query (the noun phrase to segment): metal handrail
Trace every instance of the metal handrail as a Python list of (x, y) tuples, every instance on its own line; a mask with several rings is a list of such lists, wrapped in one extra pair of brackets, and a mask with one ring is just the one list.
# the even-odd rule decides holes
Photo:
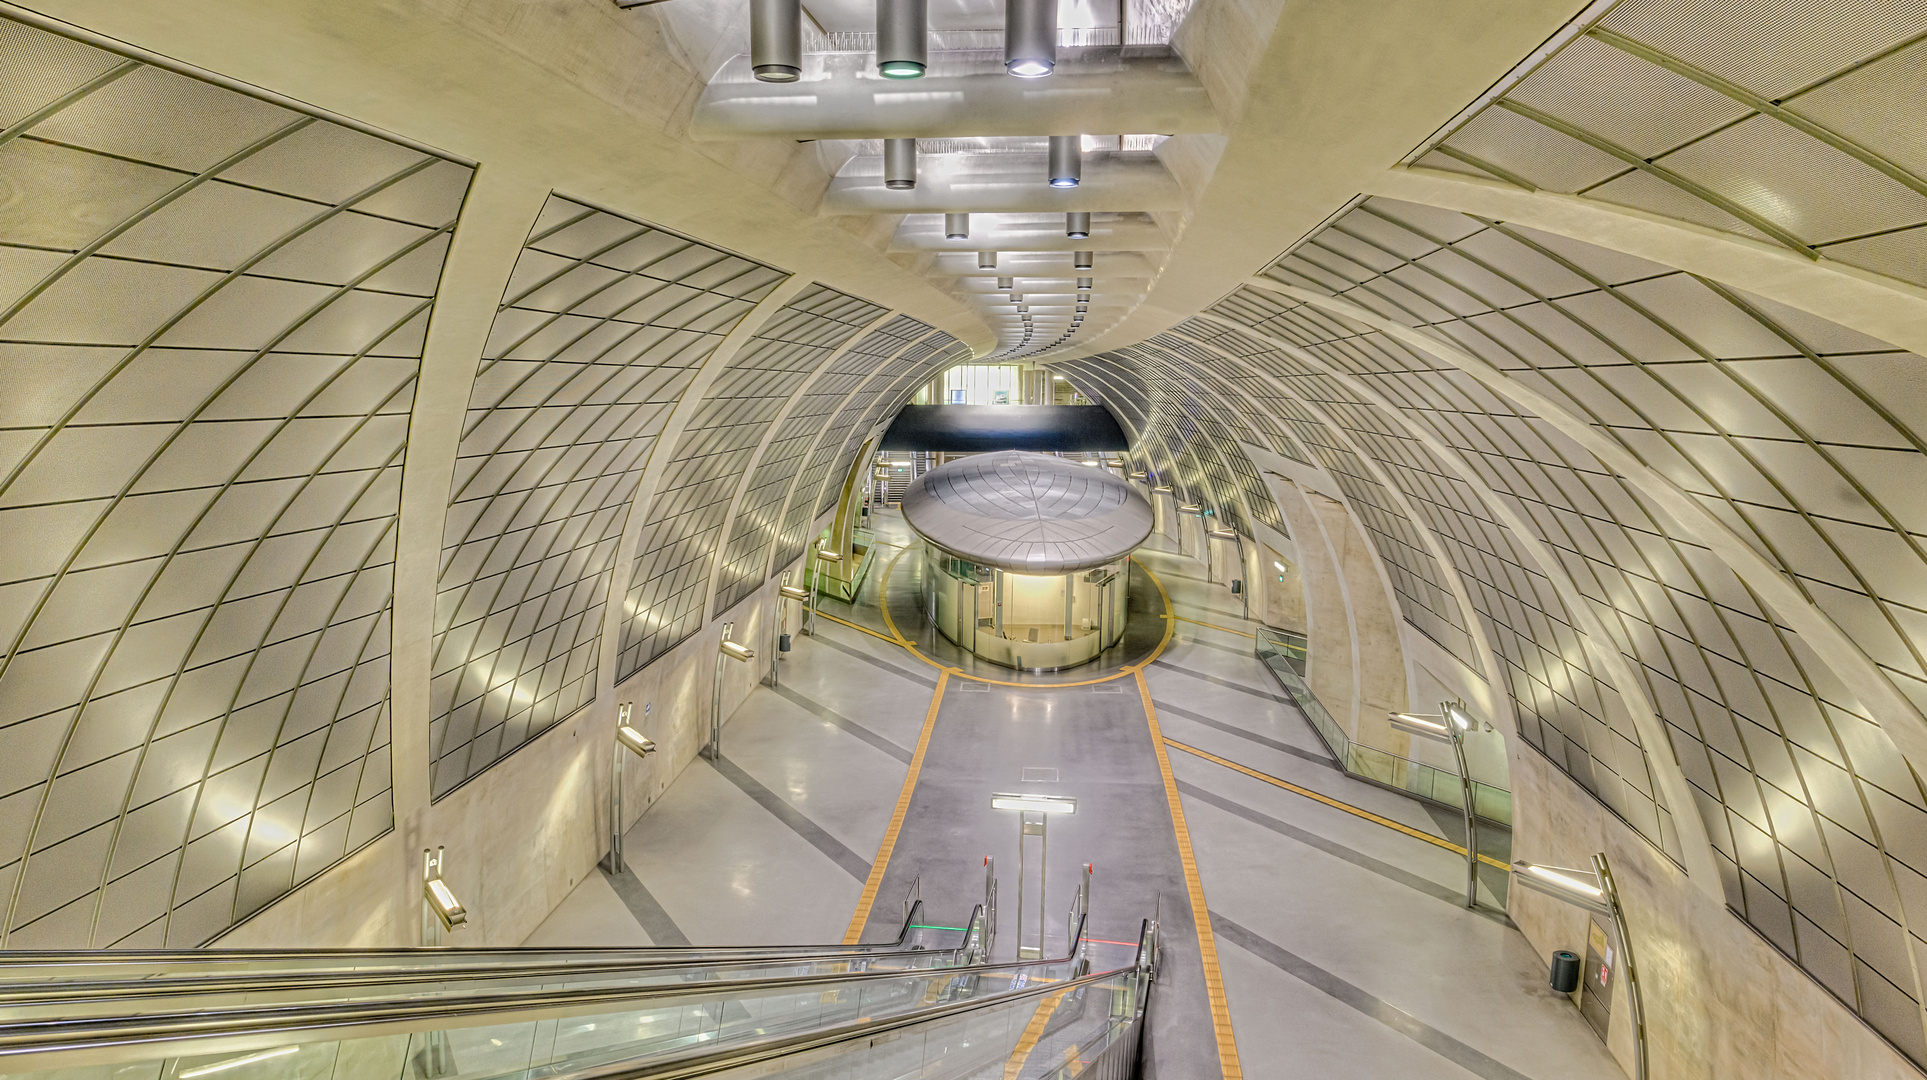
[[(1077, 958), (1085, 927), (1081, 920), (1069, 954), (1062, 957), (1010, 963), (918, 971), (862, 972), (634, 987), (597, 987), (370, 1003), (352, 1002), (263, 1006), (132, 1017), (101, 1017), (19, 1022), (0, 1026), (0, 1061), (34, 1054), (58, 1058), (58, 1067), (124, 1060), (128, 1051), (165, 1043), (225, 1041), (232, 1049), (254, 1049), (284, 1042), (288, 1033), (325, 1030), (338, 1039), (403, 1034), (429, 1027), (439, 1030), (475, 1026), (505, 1019), (541, 1020), (608, 1010), (610, 1003), (673, 999), (695, 1002), (793, 990), (808, 990), (910, 979), (984, 974), (1069, 963)], [(1062, 989), (1063, 980), (1046, 985)]]
[[(1009, 991), (991, 997), (933, 1006), (895, 1017), (859, 1021), (806, 1033), (650, 1062), (610, 1065), (550, 1074), (549, 1080), (684, 1080), (740, 1068), (786, 1056), (862, 1040), (987, 1009), (1005, 1007), (1035, 997), (1066, 992), (1128, 975), (1134, 977), (1139, 990), (1129, 1024), (1142, 1023), (1158, 950), (1156, 923), (1147, 920), (1142, 926), (1137, 961), (1131, 966), (1077, 977), (1068, 980)], [(1082, 921), (1071, 953), (1082, 940)], [(1071, 957), (1048, 961), (1060, 963)]]
[[(983, 911), (981, 904), (973, 912), (959, 945), (946, 949), (899, 948), (886, 952), (753, 955), (720, 959), (644, 957), (633, 961), (584, 964), (568, 960), (533, 964), (437, 968), (427, 972), (396, 968), (359, 972), (351, 971), (228, 973), (210, 976), (185, 975), (163, 978), (103, 979), (0, 985), (0, 1008), (20, 1008), (43, 1004), (69, 1004), (104, 997), (114, 1000), (285, 991), (312, 991), (418, 985), (422, 983), (484, 982), (548, 978), (586, 979), (597, 975), (658, 974), (857, 960), (871, 962), (905, 958), (930, 959), (959, 957), (972, 947), (972, 936)], [(943, 964), (931, 963), (921, 970), (940, 969)]]
[[(546, 965), (574, 968), (606, 958), (609, 963), (645, 962), (653, 957), (676, 963), (681, 958), (753, 959), (759, 957), (811, 959), (844, 956), (874, 956), (903, 951), (922, 911), (919, 901), (893, 940), (862, 945), (686, 946), (615, 948), (539, 948), (517, 947), (481, 948), (404, 947), (372, 949), (7, 950), (0, 968), (0, 985), (37, 977), (40, 970), (74, 969), (77, 978), (89, 969), (140, 968), (146, 965), (178, 965), (196, 972), (229, 965), (283, 961), (339, 961), (339, 968), (313, 967), (315, 974), (331, 971), (358, 972), (365, 963), (393, 963), (392, 971), (418, 972), (430, 966), (438, 971), (481, 970), (504, 963), (534, 968)], [(156, 971), (144, 979), (195, 977)], [(556, 957), (552, 960), (527, 960), (532, 956)], [(241, 978), (253, 973), (242, 972), (230, 977)]]

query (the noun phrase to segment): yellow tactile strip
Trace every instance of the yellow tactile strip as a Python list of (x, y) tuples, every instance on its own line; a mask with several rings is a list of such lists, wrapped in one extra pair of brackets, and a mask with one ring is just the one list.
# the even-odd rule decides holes
[(1186, 822), (1169, 759), (1148, 685), (1140, 670), (1133, 673), (1141, 697), (1170, 811), (1199, 945), (1200, 956), (1224, 1080), (1242, 1080), (1242, 1071), (1216, 951), (1215, 940)]
[(1050, 1017), (1060, 1001), (1068, 991), (1058, 991), (1042, 998), (1007, 1061), (1003, 1076), (1005, 1080), (1016, 1080), (1029, 1056), (1044, 1033)]
[[(1467, 853), (1465, 847), (1315, 791), (1263, 773), (1195, 747), (1165, 737), (1163, 744), (1326, 805), (1463, 856)], [(1482, 863), (1504, 870), (1510, 870), (1509, 865), (1480, 854), (1479, 859)]]
[(924, 761), (950, 673), (940, 672), (908, 771), (887, 828), (844, 939), (846, 945), (858, 944), (868, 920), (911, 801)]

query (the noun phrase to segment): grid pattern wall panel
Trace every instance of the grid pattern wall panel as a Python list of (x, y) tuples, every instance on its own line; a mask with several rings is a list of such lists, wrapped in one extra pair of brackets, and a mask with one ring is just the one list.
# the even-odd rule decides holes
[[(1391, 581), (1404, 618), (1471, 669), (1481, 670), (1462, 609), (1447, 583), (1443, 568), (1424, 542), (1415, 523), (1350, 448), (1296, 398), (1282, 397), (1273, 400), (1280, 413), (1298, 433), (1300, 442), (1315, 449), (1316, 458), (1342, 485), (1356, 519), (1372, 540)], [(1210, 321), (1192, 320), (1183, 331), (1239, 359), (1256, 370), (1271, 371), (1278, 365), (1267, 357), (1273, 350), (1254, 338)], [(1226, 303), (1228, 309), (1247, 301), (1239, 296)]]
[(769, 566), (785, 566), (803, 556), (809, 527), (818, 515), (814, 508), (823, 479), (842, 443), (841, 433), (860, 416), (868, 401), (858, 388), (910, 344), (931, 332), (931, 327), (907, 316), (898, 316), (861, 337), (819, 380), (814, 391), (798, 406), (796, 413), (832, 418), (797, 453), (805, 455), (785, 498), (781, 529)]
[(390, 828), (388, 628), (400, 470), (421, 350), (446, 248), (472, 169), (451, 160), (0, 18), (0, 173), (8, 189), (0, 231), (0, 428), (9, 447), (0, 477), (0, 581), (6, 645), (0, 687), (0, 876), (7, 902), (8, 947), (198, 946)]
[[(1199, 424), (1207, 429), (1206, 449), (1219, 459), (1211, 472), (1220, 491), (1220, 504), (1245, 508), (1256, 521), (1282, 534), (1288, 532), (1269, 490), (1240, 444), (1282, 449), (1287, 456), (1302, 457), (1275, 418), (1277, 401), (1262, 381), (1248, 376), (1241, 381), (1233, 379), (1222, 359), (1183, 334), (1167, 333), (1150, 340), (1145, 347), (1167, 358), (1182, 359), (1181, 368), (1166, 364), (1159, 369), (1184, 373), (1178, 380), (1179, 389), (1190, 390), (1185, 384), (1210, 388), (1213, 404), (1222, 404), (1222, 408), (1212, 408), (1189, 392), (1176, 399), (1197, 414)], [(1224, 422), (1231, 417), (1243, 421), (1239, 429), (1228, 429)], [(1250, 526), (1241, 524), (1231, 526), (1250, 536)], [(1266, 397), (1253, 396), (1253, 390), (1265, 390)]]
[(1782, 245), (1920, 284), (1927, 283), (1927, 132), (1921, 108), (1927, 80), (1927, 5), (1917, 0), (1861, 0), (1825, 8), (1826, 33), (1813, 31), (1821, 9), (1762, 0), (1624, 0), (1522, 76), (1515, 85), (1416, 155), (1416, 163), (1643, 210)]
[[(932, 332), (899, 353), (894, 360), (877, 371), (859, 390), (830, 433), (831, 441), (841, 431), (844, 436), (830, 463), (814, 515), (819, 516), (833, 508), (841, 495), (840, 480), (847, 476), (853, 460), (865, 437), (882, 417), (908, 399), (932, 372), (944, 369), (968, 357), (968, 349), (945, 332)], [(847, 417), (850, 422), (846, 428), (841, 422)]]
[(694, 412), (669, 464), (646, 517), (630, 581), (619, 677), (625, 678), (700, 629), (713, 563), (725, 534), (730, 507), (763, 437), (788, 401), (841, 343), (882, 311), (874, 305), (821, 286), (811, 286), (774, 315), (723, 368)]
[[(769, 441), (751, 476), (734, 519), (729, 524), (730, 532), (717, 585), (714, 615), (718, 616), (754, 592), (767, 578), (770, 552), (784, 504), (805, 453), (823, 429), (836, 405), (878, 360), (875, 356), (853, 356), (873, 335), (867, 335), (813, 380)], [(826, 357), (887, 312), (885, 308), (826, 290), (825, 310), (817, 316), (835, 325), (815, 347)]]
[(518, 258), (481, 361), (464, 425), (443, 540), (432, 684), (433, 794), (444, 795), (592, 700), (597, 676), (597, 653), (612, 560), (642, 471), (659, 432), (697, 369), (749, 309), (782, 278), (781, 273), (645, 224), (551, 195)]
[[(1271, 275), (1313, 293), (1331, 291), (1391, 321), (1424, 328), (1538, 389), (1689, 493), (1778, 567), (1917, 701), (1924, 700), (1921, 650), (1927, 638), (1927, 522), (1918, 493), (1927, 489), (1927, 403), (1918, 390), (1927, 359), (1680, 272), (1512, 226), (1376, 199), (1363, 203), (1281, 262)], [(1926, 1062), (1912, 954), (1927, 944), (1927, 908), (1915, 890), (1927, 868), (1907, 840), (1927, 828), (1927, 797), (1888, 739), (1807, 647), (1719, 561), (1637, 497), (1632, 488), (1539, 418), (1521, 414), (1468, 377), (1356, 320), (1338, 319), (1304, 304), (1245, 293), (1220, 308), (1353, 375), (1450, 444), (1530, 523), (1610, 631), (1667, 726), (1726, 875), (1728, 902), (1746, 921), (1918, 1061)]]

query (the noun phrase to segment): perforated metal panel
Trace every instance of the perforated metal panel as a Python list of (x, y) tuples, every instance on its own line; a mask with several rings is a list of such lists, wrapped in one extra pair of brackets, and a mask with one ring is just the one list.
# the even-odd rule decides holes
[(779, 272), (637, 221), (551, 195), (519, 257), (495, 319), (470, 398), (445, 527), (431, 690), (434, 796), (445, 794), (592, 700), (610, 567), (642, 470), (671, 409), (722, 337), (784, 276)]
[[(1715, 558), (1582, 448), (1464, 374), (1364, 323), (1289, 297), (1247, 288), (1213, 311), (1298, 348), (1254, 356), (1323, 408), (1391, 475), (1451, 556), (1509, 672), (1524, 737), (1638, 826), (1628, 791), (1646, 792), (1630, 731), (1592, 702), (1610, 703), (1611, 688), (1587, 667), (1572, 620), (1515, 543), (1463, 485), (1384, 412), (1322, 370), (1344, 372), (1451, 447), (1531, 525), (1605, 628), (1640, 680), (1637, 687), (1664, 720), (1714, 846), (1732, 909), (1917, 1061), (1926, 1061), (1911, 952), (1927, 944), (1927, 859), (1915, 849), (1927, 830), (1927, 795), (1891, 743), (1802, 641)], [(1526, 229), (1373, 198), (1335, 222), (1269, 273), (1313, 293), (1326, 292), (1455, 344), (1548, 395), (1689, 493), (1772, 562), (1917, 701), (1927, 700), (1927, 621), (1927, 445), (1926, 360), (1804, 314), (1663, 267)], [(1369, 497), (1336, 456), (1327, 463), (1359, 504)], [(1328, 290), (1338, 268), (1354, 278)], [(1623, 778), (1616, 797), (1604, 769)], [(1401, 555), (1379, 539), (1388, 564)]]
[(842, 433), (841, 445), (830, 461), (815, 512), (819, 516), (834, 507), (841, 493), (839, 483), (848, 473), (865, 436), (885, 418), (893, 414), (930, 375), (968, 358), (969, 349), (949, 335), (939, 331), (930, 333), (897, 354), (895, 358), (866, 381), (832, 427), (831, 439)]
[[(799, 391), (802, 396), (772, 435), (750, 478), (733, 522), (716, 591), (714, 614), (718, 616), (755, 591), (767, 578), (770, 551), (787, 496), (807, 450), (830, 418), (829, 414), (862, 376), (856, 371), (838, 369), (874, 367), (881, 359), (857, 351), (865, 342), (858, 342)], [(822, 338), (814, 346), (825, 359), (886, 312), (884, 308), (823, 289), (828, 294), (818, 317), (826, 321)]]
[(724, 535), (725, 517), (758, 445), (784, 405), (838, 346), (882, 309), (823, 286), (811, 286), (774, 315), (728, 363), (699, 404), (673, 454), (646, 518), (631, 578), (627, 604), (634, 615), (625, 622), (619, 677), (625, 678), (699, 629), (715, 555)]
[(1572, 193), (1785, 245), (1920, 284), (1927, 280), (1927, 123), (1920, 103), (1927, 94), (1927, 5), (1917, 0), (1862, 0), (1819, 7), (1762, 0), (1625, 0), (1517, 80), (1507, 92), (1411, 156), (1418, 164), (1486, 175), (1533, 188)]
[(0, 171), (9, 190), (0, 218), (0, 421), (10, 448), (0, 483), (0, 580), (7, 646), (0, 682), (0, 876), (8, 901), (8, 947), (197, 946), (389, 829), (392, 816), (387, 708), (392, 566), (401, 464), (422, 344), (449, 237), (472, 169), (415, 148), (0, 18)]
[(781, 532), (773, 548), (770, 569), (789, 565), (803, 554), (809, 526), (815, 519), (818, 494), (834, 458), (841, 447), (849, 424), (853, 424), (870, 403), (860, 389), (875, 372), (909, 345), (931, 332), (931, 327), (907, 316), (897, 316), (864, 336), (818, 380), (817, 392), (808, 395), (795, 411), (797, 416), (829, 417), (800, 451), (802, 463), (785, 497)]

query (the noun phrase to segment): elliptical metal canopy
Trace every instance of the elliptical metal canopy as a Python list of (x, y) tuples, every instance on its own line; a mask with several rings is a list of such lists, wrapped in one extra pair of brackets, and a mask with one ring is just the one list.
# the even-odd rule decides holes
[(1037, 575), (1074, 572), (1111, 563), (1133, 552), (1148, 536), (1153, 524), (1152, 506), (1137, 491), (1105, 470), (1046, 455), (1017, 451), (979, 454), (925, 473), (906, 493), (901, 504), (906, 521), (928, 541), (960, 557), (1009, 572)]

